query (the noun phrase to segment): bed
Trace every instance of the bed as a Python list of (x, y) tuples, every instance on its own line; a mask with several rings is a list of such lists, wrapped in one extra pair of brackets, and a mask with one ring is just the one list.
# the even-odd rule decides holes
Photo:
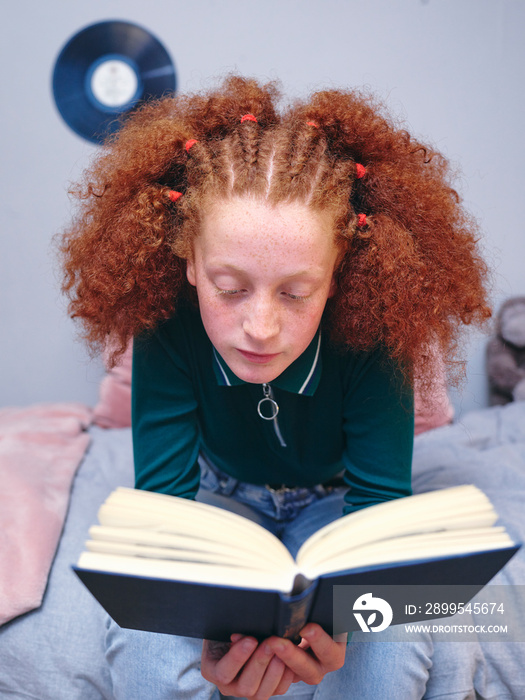
[[(98, 506), (116, 485), (133, 485), (133, 469), (130, 427), (119, 427), (129, 420), (128, 412), (114, 421), (109, 417), (82, 407), (65, 405), (60, 416), (66, 420), (76, 441), (70, 460), (66, 500), (62, 499), (63, 521), (54, 526), (55, 542), (40, 594), (17, 610), (13, 609), (0, 629), (0, 697), (42, 700), (96, 700), (113, 697), (109, 672), (104, 659), (105, 614), (69, 568), (83, 547), (88, 527), (95, 521)], [(488, 494), (512, 537), (517, 541), (525, 541), (525, 401), (469, 413), (458, 422), (424, 431), (415, 438), (413, 487), (418, 492), (473, 482)], [(484, 642), (480, 636), (476, 641), (462, 644), (446, 643), (437, 646), (426, 698), (436, 698), (456, 689), (458, 663), (470, 679), (464, 698), (525, 699), (525, 642)], [(522, 589), (525, 579), (525, 551), (520, 551), (491, 583), (508, 586), (516, 619), (524, 607)], [(60, 431), (56, 424), (46, 425), (46, 411), (38, 406), (46, 439), (34, 436), (33, 450)], [(117, 380), (118, 390), (126, 395), (127, 389)], [(33, 533), (36, 538), (41, 528), (33, 524)], [(2, 578), (8, 578), (5, 561)], [(22, 430), (21, 443), (26, 445), (27, 441)], [(0, 438), (7, 438), (0, 425)], [(26, 577), (18, 575), (20, 584)], [(13, 452), (13, 443), (6, 445)], [(4, 490), (4, 505), (8, 496)]]

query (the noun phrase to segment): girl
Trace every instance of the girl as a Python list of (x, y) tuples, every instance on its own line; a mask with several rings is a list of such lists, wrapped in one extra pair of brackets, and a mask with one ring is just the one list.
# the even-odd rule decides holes
[[(477, 231), (451, 186), (446, 159), (398, 128), (373, 99), (355, 92), (326, 91), (279, 111), (277, 87), (233, 76), (208, 93), (168, 98), (145, 106), (130, 118), (85, 176), (79, 215), (61, 239), (71, 316), (82, 319), (90, 344), (113, 347), (113, 363), (134, 338), (132, 416), (136, 487), (191, 498), (198, 498), (240, 511), (276, 532), (293, 553), (320, 526), (357, 509), (410, 494), (414, 380), (430, 396), (436, 355), (450, 363), (460, 323), (481, 323), (490, 316), (484, 285), (486, 269), (476, 250)], [(397, 683), (387, 697), (418, 698), (423, 696), (433, 653), (428, 638), (417, 644), (356, 644), (332, 639), (318, 625), (306, 625), (300, 646), (276, 637), (262, 642), (235, 634), (228, 649), (203, 642), (201, 678), (195, 641), (121, 630), (111, 623), (106, 644), (117, 697), (214, 697), (218, 693), (259, 699), (286, 693), (307, 697), (384, 697), (385, 683)]]

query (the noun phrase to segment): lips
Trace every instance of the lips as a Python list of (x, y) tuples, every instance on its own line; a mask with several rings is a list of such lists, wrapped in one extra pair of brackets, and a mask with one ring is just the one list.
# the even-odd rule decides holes
[(265, 354), (260, 354), (238, 349), (238, 352), (246, 359), (251, 362), (258, 364), (264, 364), (269, 362), (278, 356), (281, 353)]

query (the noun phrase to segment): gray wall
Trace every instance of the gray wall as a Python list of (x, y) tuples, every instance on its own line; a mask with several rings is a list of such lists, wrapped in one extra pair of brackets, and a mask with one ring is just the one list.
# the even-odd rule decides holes
[[(233, 70), (263, 78), (279, 78), (288, 94), (302, 94), (321, 86), (369, 86), (384, 98), (415, 134), (431, 141), (463, 169), (460, 191), (483, 227), (483, 244), (495, 273), (493, 298), (496, 304), (509, 295), (525, 294), (523, 217), (524, 209), (523, 130), (525, 79), (525, 4), (520, 0), (269, 0), (167, 0), (90, 2), (20, 0), (11, 4), (0, 25), (2, 54), (1, 87), (2, 160), (0, 250), (0, 406), (71, 400), (94, 404), (101, 370), (100, 360), (88, 358), (58, 292), (58, 276), (50, 248), (51, 237), (65, 224), (69, 214), (68, 187), (97, 148), (75, 135), (62, 121), (54, 105), (49, 84), (55, 60), (64, 42), (86, 25), (108, 19), (121, 19), (141, 23), (164, 43), (176, 63), (180, 90), (197, 89), (214, 76)], [(483, 357), (485, 338), (475, 334), (467, 341), (468, 379), (461, 395), (453, 394), (459, 413), (487, 404)]]

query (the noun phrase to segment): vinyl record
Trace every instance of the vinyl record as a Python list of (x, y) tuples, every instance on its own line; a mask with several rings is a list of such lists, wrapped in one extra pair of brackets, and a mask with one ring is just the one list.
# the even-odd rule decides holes
[(55, 63), (52, 86), (55, 102), (62, 117), (72, 130), (82, 137), (94, 143), (101, 143), (122, 124), (122, 117), (146, 100), (174, 92), (176, 88), (176, 73), (171, 58), (162, 44), (151, 34), (140, 26), (125, 21), (104, 21), (86, 27), (71, 38), (62, 49)]

